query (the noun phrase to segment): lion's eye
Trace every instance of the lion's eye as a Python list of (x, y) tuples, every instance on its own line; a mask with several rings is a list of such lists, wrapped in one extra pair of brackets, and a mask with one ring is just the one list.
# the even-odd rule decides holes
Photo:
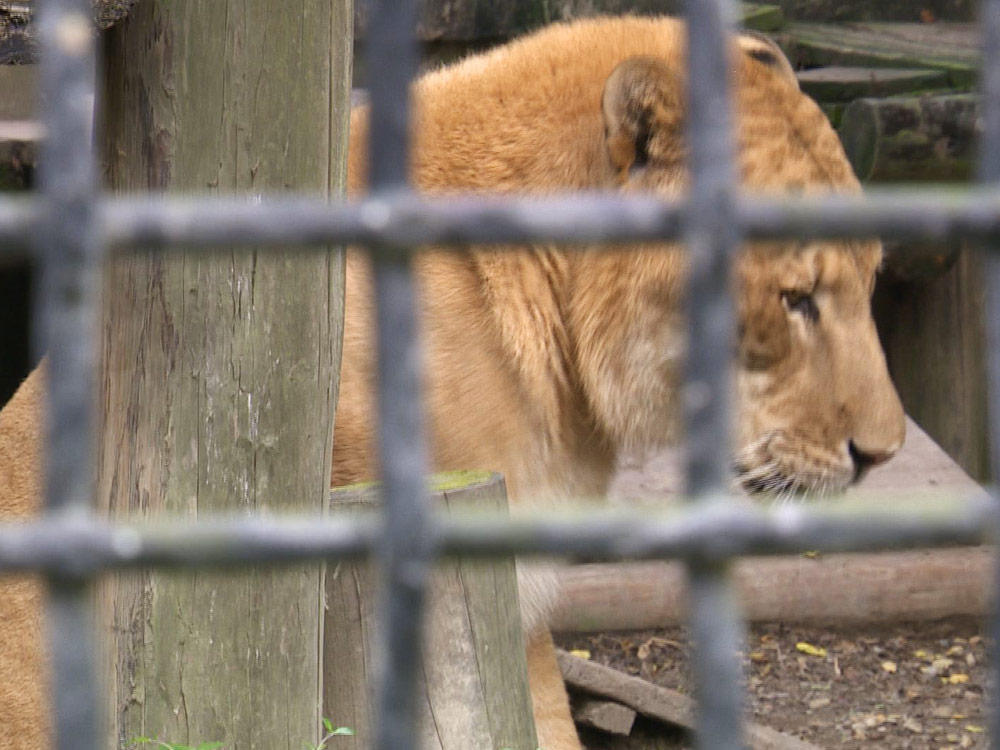
[(781, 292), (782, 301), (788, 311), (798, 313), (802, 315), (808, 320), (815, 323), (819, 318), (819, 310), (812, 295), (801, 291), (790, 290)]

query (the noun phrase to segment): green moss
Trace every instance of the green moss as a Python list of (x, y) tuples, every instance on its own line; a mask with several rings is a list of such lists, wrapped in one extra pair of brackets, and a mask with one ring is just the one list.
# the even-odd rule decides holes
[[(459, 470), (433, 474), (428, 479), (428, 487), (430, 492), (447, 492), (489, 482), (497, 474), (493, 472), (482, 470)], [(340, 494), (380, 488), (381, 483), (377, 481), (364, 481), (332, 488), (330, 492)]]
[(369, 480), (331, 488), (331, 493), (339, 493), (354, 492), (368, 489), (377, 488), (381, 482)]
[(429, 479), (429, 484), (432, 492), (442, 492), (451, 491), (475, 485), (488, 483), (495, 475), (493, 472), (481, 470), (461, 470), (434, 474)]

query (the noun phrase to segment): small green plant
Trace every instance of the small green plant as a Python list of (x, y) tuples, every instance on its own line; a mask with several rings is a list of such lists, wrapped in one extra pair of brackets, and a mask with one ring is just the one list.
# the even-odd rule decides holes
[(153, 745), (159, 750), (216, 750), (222, 747), (223, 742), (203, 742), (196, 745), (190, 745), (170, 743), (156, 739), (145, 737), (137, 737), (132, 740), (132, 746), (145, 745)]
[(355, 736), (354, 730), (348, 727), (334, 727), (332, 722), (327, 718), (323, 718), (322, 722), (325, 733), (318, 744), (307, 743), (307, 750), (327, 750), (328, 746), (327, 741), (336, 736)]

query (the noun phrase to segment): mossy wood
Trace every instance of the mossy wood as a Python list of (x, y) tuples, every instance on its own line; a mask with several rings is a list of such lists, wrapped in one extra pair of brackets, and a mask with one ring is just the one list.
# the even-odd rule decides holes
[(881, 97), (948, 88), (948, 77), (946, 71), (868, 67), (827, 66), (797, 71), (796, 76), (803, 92), (822, 103), (849, 102), (862, 97)]
[[(322, 513), (328, 490), (332, 417), (337, 394), (342, 320), (343, 264), (341, 252), (321, 247), (301, 250), (232, 248), (186, 254), (141, 252), (112, 261), (106, 274), (101, 400), (105, 413), (99, 457), (99, 490), (112, 517), (299, 512)], [(99, 130), (106, 178), (113, 191), (255, 196), (293, 191), (322, 196), (339, 196), (343, 191), (352, 14), (349, 0), (292, 0), (278, 13), (269, 1), (144, 0), (105, 39), (105, 120)], [(226, 747), (298, 750), (317, 739), (320, 725), (321, 565), (165, 575), (146, 573), (119, 576), (106, 586), (113, 638), (108, 650), (109, 747), (125, 747), (139, 734), (174, 743), (223, 742)]]
[(972, 0), (879, 0), (875, 3), (871, 0), (776, 0), (784, 13), (790, 18), (801, 20), (848, 22), (846, 21), (875, 21), (930, 22), (934, 20), (963, 21), (973, 21), (978, 4)]
[[(640, 15), (682, 14), (684, 10), (683, 0), (510, 0), (506, 2), (491, 0), (431, 0), (421, 4), (421, 15), (417, 30), (420, 39), (429, 42), (493, 42), (535, 30), (549, 23), (599, 15), (620, 15), (628, 13)], [(762, 31), (773, 31), (782, 25), (784, 18), (778, 5), (745, 2), (740, 4), (742, 20), (746, 27)], [(355, 8), (357, 36), (363, 41), (368, 23), (368, 9), (365, 3), (357, 3)]]
[[(513, 558), (485, 560), (444, 560), (436, 566), (425, 629), (424, 680), (420, 687), (420, 747), (426, 750), (500, 750), (535, 750), (537, 745), (528, 690), (524, 648)], [(327, 600), (324, 648), (324, 715), (356, 731), (353, 737), (337, 737), (337, 748), (355, 750), (371, 748), (372, 713), (368, 683), (380, 656), (372, 650), (377, 583), (371, 562), (332, 564), (326, 575)], [(438, 509), (451, 513), (507, 510), (503, 479), (493, 474), (437, 476), (433, 483), (433, 499)], [(361, 485), (331, 491), (331, 513), (354, 513), (378, 510), (379, 486)]]
[(969, 88), (976, 79), (980, 58), (980, 42), (974, 25), (955, 23), (893, 23), (879, 22), (842, 24), (790, 22), (776, 36), (796, 68), (832, 65), (929, 69), (946, 71), (951, 87)]
[(864, 182), (926, 181), (962, 181), (971, 178), (976, 152), (976, 141), (980, 116), (979, 96), (971, 94), (943, 94), (880, 99), (866, 98), (855, 100), (844, 110), (838, 131), (854, 170)]

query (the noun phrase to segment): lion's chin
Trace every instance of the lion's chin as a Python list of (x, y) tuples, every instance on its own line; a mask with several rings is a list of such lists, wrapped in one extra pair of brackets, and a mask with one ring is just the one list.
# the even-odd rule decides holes
[(737, 464), (735, 468), (734, 489), (744, 493), (756, 501), (776, 503), (795, 502), (805, 502), (827, 498), (841, 494), (853, 483), (853, 477), (849, 474), (840, 477), (841, 472), (824, 472), (812, 474), (786, 474), (772, 467), (748, 467)]
[(774, 432), (756, 441), (739, 452), (734, 463), (734, 483), (736, 489), (757, 500), (784, 502), (796, 502), (827, 498), (843, 493), (859, 478), (849, 455), (840, 455), (836, 452), (809, 446), (806, 442), (791, 439), (787, 433)]

